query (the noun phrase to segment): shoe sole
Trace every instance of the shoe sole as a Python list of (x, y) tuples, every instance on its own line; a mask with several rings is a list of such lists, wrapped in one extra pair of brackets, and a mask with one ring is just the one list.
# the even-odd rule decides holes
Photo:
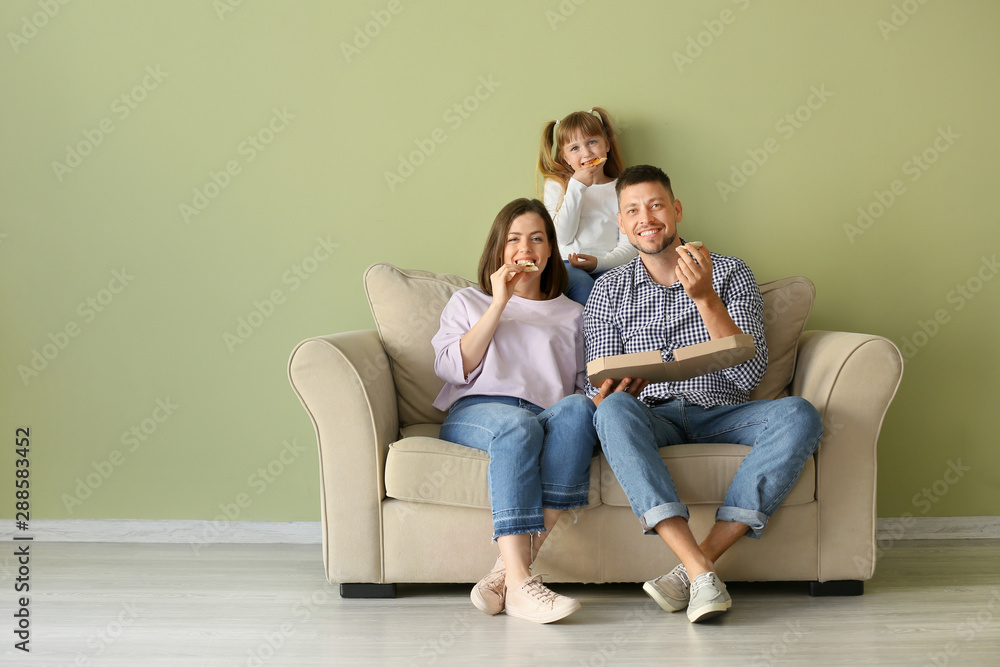
[(575, 601), (571, 608), (564, 609), (560, 612), (554, 612), (548, 615), (541, 615), (524, 613), (507, 606), (505, 610), (506, 615), (541, 624), (546, 624), (563, 619), (580, 609), (580, 603)]
[(708, 620), (716, 617), (724, 613), (730, 609), (732, 605), (731, 599), (727, 601), (707, 604), (700, 607), (692, 614), (692, 610), (689, 608), (687, 616), (692, 623)]
[(496, 611), (491, 610), (485, 599), (479, 594), (477, 589), (474, 588), (470, 596), (470, 598), (475, 607), (482, 612), (488, 615), (496, 615), (503, 611), (503, 605)]
[(671, 599), (662, 594), (658, 588), (650, 582), (643, 583), (643, 589), (647, 594), (651, 598), (664, 610), (672, 613), (682, 610), (687, 606), (687, 601), (677, 606), (675, 602)]

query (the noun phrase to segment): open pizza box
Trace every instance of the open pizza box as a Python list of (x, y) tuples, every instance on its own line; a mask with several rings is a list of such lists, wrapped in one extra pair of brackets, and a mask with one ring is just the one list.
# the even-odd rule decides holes
[(597, 388), (607, 379), (640, 378), (649, 382), (673, 382), (686, 380), (734, 366), (752, 359), (756, 353), (752, 335), (746, 334), (734, 335), (689, 346), (677, 348), (673, 351), (675, 361), (663, 362), (659, 350), (597, 358), (587, 364), (587, 374), (591, 384)]

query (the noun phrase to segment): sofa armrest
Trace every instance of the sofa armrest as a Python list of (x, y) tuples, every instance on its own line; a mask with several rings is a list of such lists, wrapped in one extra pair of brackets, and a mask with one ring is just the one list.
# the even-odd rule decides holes
[(290, 382), (314, 425), (318, 445), (321, 489), (321, 512), (323, 528), (323, 557), (329, 582), (382, 583), (382, 556), (381, 501), (384, 496), (384, 469), (389, 444), (398, 438), (397, 398), (388, 359), (376, 331), (367, 330), (342, 333), (303, 340), (291, 353), (288, 370)]
[(819, 544), (819, 581), (869, 579), (874, 573), (877, 516), (876, 493), (877, 458), (876, 446), (883, 419), (900, 383), (903, 370), (903, 358), (893, 341), (877, 336), (857, 333), (818, 331), (805, 331), (800, 339), (792, 394), (804, 397), (816, 406), (823, 418), (824, 432), (816, 457)]

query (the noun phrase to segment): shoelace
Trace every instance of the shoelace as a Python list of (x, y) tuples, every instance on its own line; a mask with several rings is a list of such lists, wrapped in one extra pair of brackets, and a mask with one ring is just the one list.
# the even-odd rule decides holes
[(498, 572), (490, 573), (482, 580), (484, 587), (498, 596), (503, 596), (504, 588), (505, 571), (500, 571)]
[(522, 584), (522, 588), (530, 595), (539, 601), (544, 603), (553, 601), (558, 595), (546, 587), (541, 580), (541, 575), (535, 575)]
[(685, 586), (690, 587), (690, 580), (686, 571), (686, 568), (682, 565), (678, 565), (671, 573), (675, 575), (682, 581)]
[(709, 572), (704, 575), (699, 576), (691, 585), (691, 598), (694, 598), (697, 591), (702, 588), (710, 585), (718, 589), (718, 579), (716, 573)]

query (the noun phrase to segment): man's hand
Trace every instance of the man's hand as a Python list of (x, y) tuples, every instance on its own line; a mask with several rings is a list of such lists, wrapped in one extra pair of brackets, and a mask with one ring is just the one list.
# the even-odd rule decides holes
[(648, 384), (648, 382), (640, 378), (633, 380), (630, 378), (624, 378), (615, 386), (615, 379), (609, 378), (603, 382), (596, 395), (592, 399), (596, 407), (599, 406), (604, 399), (612, 393), (619, 392), (624, 392), (637, 397)]
[(686, 293), (696, 302), (716, 295), (712, 283), (712, 262), (708, 248), (704, 246), (698, 248), (682, 245), (675, 249), (678, 255), (678, 260), (675, 272), (676, 279), (680, 281)]
[(571, 253), (568, 258), (571, 266), (582, 269), (590, 273), (596, 269), (597, 265), (597, 258), (594, 256), (581, 253)]

